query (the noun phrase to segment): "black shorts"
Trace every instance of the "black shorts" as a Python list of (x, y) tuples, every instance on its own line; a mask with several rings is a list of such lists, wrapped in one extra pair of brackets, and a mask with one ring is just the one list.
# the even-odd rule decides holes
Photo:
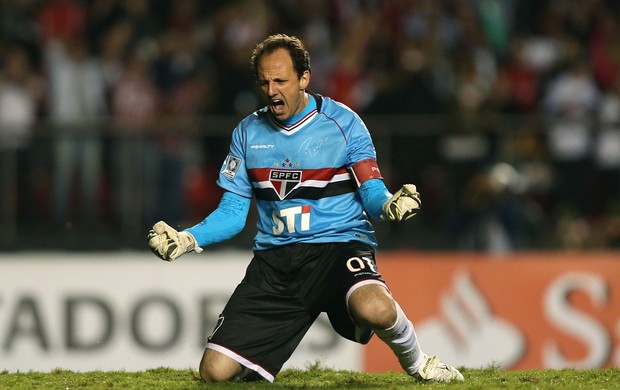
[(346, 242), (321, 244), (296, 244), (268, 250), (256, 251), (243, 279), (228, 301), (209, 340), (207, 347), (223, 353), (271, 381), (290, 357), (320, 312), (326, 312), (333, 327), (340, 335), (350, 340), (365, 344), (370, 340), (372, 333), (371, 329), (357, 327), (350, 316), (347, 307), (348, 296), (356, 287), (369, 283), (385, 284), (375, 264), (373, 249), (361, 242)]

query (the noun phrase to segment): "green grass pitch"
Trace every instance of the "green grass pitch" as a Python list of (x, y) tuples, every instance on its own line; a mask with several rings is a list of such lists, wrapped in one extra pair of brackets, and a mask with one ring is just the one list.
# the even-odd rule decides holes
[(101, 371), (79, 372), (57, 369), (47, 373), (33, 372), (16, 373), (0, 372), (0, 389), (192, 389), (375, 389), (566, 389), (620, 389), (620, 368), (578, 370), (574, 369), (511, 371), (491, 367), (483, 369), (461, 369), (466, 381), (449, 383), (420, 383), (403, 373), (365, 373), (334, 370), (311, 366), (304, 370), (290, 369), (281, 372), (274, 383), (263, 382), (207, 384), (203, 383), (194, 369), (181, 370), (161, 368), (137, 372), (107, 372)]

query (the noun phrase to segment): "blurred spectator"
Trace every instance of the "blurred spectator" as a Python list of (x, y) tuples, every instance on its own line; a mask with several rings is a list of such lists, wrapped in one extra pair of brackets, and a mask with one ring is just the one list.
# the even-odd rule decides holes
[(618, 15), (600, 7), (597, 23), (593, 25), (591, 36), (588, 42), (590, 59), (594, 76), (601, 89), (605, 91), (613, 89), (620, 75), (620, 28)]
[(75, 40), (83, 35), (87, 22), (87, 9), (83, 2), (75, 0), (51, 0), (44, 2), (39, 14), (38, 22), (42, 44), (44, 46), (48, 45), (51, 41), (60, 40)]
[(110, 89), (111, 115), (113, 120), (111, 161), (114, 190), (113, 208), (115, 219), (127, 236), (141, 228), (146, 221), (145, 216), (152, 217), (159, 196), (158, 175), (159, 153), (153, 140), (152, 135), (161, 105), (161, 96), (150, 74), (148, 61), (142, 58), (136, 51), (127, 56), (121, 76)]
[(524, 189), (521, 176), (512, 166), (506, 163), (497, 163), (492, 167), (473, 176), (468, 184), (463, 190), (461, 201), (461, 210), (457, 216), (455, 235), (457, 242), (457, 249), (463, 250), (484, 251), (499, 254), (504, 254), (520, 248), (521, 229), (525, 226), (526, 215), (524, 204), (519, 198)]
[(255, 85), (252, 75), (248, 68), (247, 55), (254, 47), (258, 40), (272, 32), (272, 26), (275, 22), (274, 13), (265, 0), (239, 0), (239, 1), (227, 3), (214, 15), (213, 22), (215, 64), (218, 77), (218, 101), (217, 112), (224, 114), (239, 114), (258, 108), (260, 104), (254, 90), (248, 90), (247, 85)]
[(350, 23), (348, 31), (342, 31), (347, 37), (335, 49), (335, 60), (333, 68), (328, 76), (329, 82), (329, 89), (325, 93), (356, 111), (363, 110), (374, 95), (374, 89), (364, 65), (371, 36), (377, 31), (378, 21), (378, 15), (369, 12), (359, 14), (354, 22)]
[(600, 91), (595, 81), (590, 67), (587, 61), (583, 58), (577, 58), (569, 62), (566, 70), (562, 71), (549, 82), (546, 86), (541, 108), (554, 119), (559, 119), (575, 121), (581, 121), (591, 119), (593, 115), (596, 111), (600, 102)]
[(40, 29), (38, 25), (36, 16), (37, 12), (38, 1), (34, 0), (27, 1), (0, 2), (0, 46), (3, 50), (7, 50), (14, 45), (18, 45), (24, 49), (28, 54), (33, 63), (39, 63), (41, 54), (40, 51), (41, 46), (40, 37)]
[[(514, 163), (516, 168), (520, 174), (530, 207), (530, 219), (538, 221), (537, 225), (543, 224), (542, 219), (549, 219), (551, 215), (552, 200), (550, 199), (553, 182), (553, 170), (547, 150), (546, 139), (538, 120), (532, 120), (521, 125), (515, 132), (514, 138), (504, 144), (503, 154)], [(533, 240), (535, 245), (543, 244), (539, 241), (543, 235), (539, 235), (538, 240)]]
[(479, 111), (489, 97), (491, 91), (496, 80), (497, 66), (497, 60), (488, 43), (479, 23), (474, 9), (458, 1), (455, 6), (462, 30), (461, 42), (453, 57), (456, 86), (455, 94), (458, 110), (461, 115), (468, 116)]
[(183, 3), (185, 0), (175, 1), (170, 1), (158, 2), (151, 0), (128, 0), (119, 2), (122, 9), (123, 18), (130, 23), (134, 31), (132, 44), (141, 44), (144, 40), (154, 39), (163, 31), (164, 25), (161, 20), (153, 11), (155, 7), (163, 13), (168, 12), (172, 3)]
[(72, 197), (72, 186), (75, 174), (80, 173), (81, 199), (77, 202), (81, 207), (81, 219), (93, 223), (99, 215), (101, 207), (100, 190), (102, 171), (101, 119), (107, 112), (105, 82), (99, 60), (90, 55), (85, 41), (81, 38), (72, 38), (64, 40), (50, 40), (46, 46), (46, 67), (49, 84), (48, 105), (54, 133), (53, 150), (54, 161), (53, 170), (54, 187), (53, 202), (53, 217), (55, 222), (63, 224), (74, 220), (69, 206), (74, 204)]
[(32, 202), (30, 182), (32, 161), (27, 151), (31, 140), (33, 128), (40, 113), (44, 90), (43, 80), (34, 72), (31, 60), (26, 50), (19, 45), (8, 49), (1, 58), (2, 68), (0, 75), (0, 224), (2, 232), (2, 240), (13, 240), (16, 231), (18, 200)]
[(288, 11), (291, 15), (290, 20), (297, 20), (300, 18), (306, 18), (306, 22), (300, 27), (299, 36), (303, 38), (305, 44), (312, 56), (312, 73), (320, 76), (312, 78), (312, 83), (316, 91), (320, 91), (324, 94), (328, 94), (330, 87), (329, 81), (327, 76), (334, 65), (335, 61), (333, 54), (336, 40), (335, 35), (336, 33), (332, 27), (332, 7), (337, 6), (334, 2), (327, 0), (302, 0), (304, 4), (300, 6), (299, 1), (291, 1), (284, 3), (288, 5)]
[(129, 55), (131, 48), (131, 38), (133, 34), (133, 28), (131, 24), (125, 20), (120, 20), (111, 25), (106, 29), (101, 37), (99, 58), (100, 58), (102, 72), (105, 82), (107, 91), (113, 88), (118, 82), (124, 70), (125, 63), (124, 60)]
[(597, 181), (595, 185), (592, 189), (597, 205), (596, 212), (602, 215), (611, 215), (610, 210), (620, 208), (620, 78), (616, 78), (613, 87), (607, 92), (603, 96), (598, 116), (599, 128), (595, 138), (593, 156), (597, 174), (596, 176)]
[[(507, 100), (512, 108), (507, 111), (515, 113), (533, 114), (537, 111), (541, 76), (538, 70), (533, 67), (528, 61), (525, 54), (526, 49), (524, 40), (518, 38), (512, 41), (507, 62), (503, 63), (501, 71), (505, 73), (498, 75), (498, 82), (507, 82)], [(505, 81), (502, 77), (506, 77)]]
[(209, 83), (205, 73), (197, 69), (187, 73), (168, 97), (166, 111), (173, 123), (167, 122), (158, 138), (159, 153), (162, 159), (160, 169), (163, 181), (160, 186), (161, 198), (157, 209), (164, 212), (156, 218), (168, 218), (173, 221), (194, 220), (218, 206), (220, 189), (215, 183), (215, 178), (208, 167), (218, 164), (223, 156), (221, 148), (215, 155), (217, 145), (206, 145), (202, 149), (200, 143), (192, 141), (202, 129), (201, 117), (204, 110), (209, 111), (216, 104), (213, 85)]
[(516, 4), (517, 0), (481, 0), (477, 2), (477, 8), (482, 29), (490, 46), (493, 50), (497, 58), (502, 59), (507, 55), (510, 49), (510, 34), (512, 31), (514, 20), (513, 16), (515, 12)]
[(554, 196), (557, 204), (565, 202), (567, 207), (573, 208), (579, 213), (588, 213), (592, 211), (592, 198), (589, 193), (594, 184), (591, 180), (592, 176), (592, 156), (594, 133), (594, 119), (596, 111), (600, 103), (601, 95), (588, 63), (581, 57), (570, 62), (568, 68), (557, 75), (546, 85), (541, 108), (549, 119), (548, 138), (549, 151), (554, 165)]
[(28, 145), (32, 136), (32, 129), (38, 118), (44, 93), (44, 87), (43, 80), (35, 73), (30, 58), (24, 48), (17, 46), (8, 49), (2, 59), (3, 66), (0, 75), (0, 148), (4, 150), (9, 149), (23, 149)]

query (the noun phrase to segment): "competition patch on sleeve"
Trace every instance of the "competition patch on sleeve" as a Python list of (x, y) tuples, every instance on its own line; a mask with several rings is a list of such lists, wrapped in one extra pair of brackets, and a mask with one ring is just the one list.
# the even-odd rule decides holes
[(231, 180), (234, 178), (241, 164), (241, 159), (237, 157), (230, 155), (229, 154), (226, 158), (224, 169), (221, 173), (224, 176)]

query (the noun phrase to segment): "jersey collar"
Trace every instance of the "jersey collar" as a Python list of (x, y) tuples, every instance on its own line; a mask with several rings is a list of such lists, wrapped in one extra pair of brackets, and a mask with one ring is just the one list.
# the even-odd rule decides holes
[(317, 104), (316, 97), (312, 94), (308, 94), (309, 96), (308, 103), (304, 109), (299, 113), (283, 121), (280, 121), (274, 118), (273, 115), (269, 114), (269, 118), (274, 126), (291, 134), (299, 130), (305, 126), (317, 113)]

